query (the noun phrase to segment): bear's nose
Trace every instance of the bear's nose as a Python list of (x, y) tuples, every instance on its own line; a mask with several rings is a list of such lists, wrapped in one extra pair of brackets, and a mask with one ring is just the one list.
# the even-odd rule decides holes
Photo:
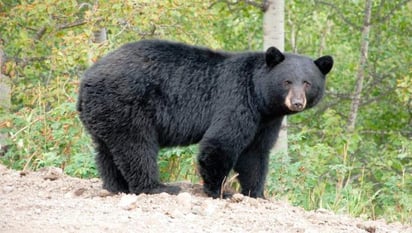
[(293, 109), (291, 110), (296, 111), (302, 111), (304, 109), (305, 105), (304, 100), (300, 98), (295, 98), (291, 100), (292, 107)]
[(301, 103), (295, 103), (293, 104), (294, 108), (299, 110), (303, 108), (303, 104)]

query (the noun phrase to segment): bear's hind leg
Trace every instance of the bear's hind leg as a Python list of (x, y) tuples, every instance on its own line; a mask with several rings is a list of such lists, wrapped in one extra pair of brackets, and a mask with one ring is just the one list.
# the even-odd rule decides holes
[(106, 145), (103, 141), (94, 137), (94, 141), (96, 145), (97, 154), (96, 155), (96, 161), (99, 173), (103, 181), (103, 188), (111, 192), (116, 193), (122, 192), (128, 194), (129, 190), (128, 184), (114, 162), (113, 157)]
[(143, 193), (152, 194), (164, 192), (171, 194), (176, 194), (180, 191), (179, 187), (162, 184), (159, 179), (159, 172), (157, 162), (157, 156), (159, 148), (157, 141), (153, 133), (144, 133), (145, 129), (141, 128), (138, 130), (130, 130), (135, 135), (127, 135), (130, 137), (124, 138), (117, 138), (112, 145), (113, 147), (112, 151), (114, 155), (115, 162), (128, 184), (129, 192), (137, 194)]

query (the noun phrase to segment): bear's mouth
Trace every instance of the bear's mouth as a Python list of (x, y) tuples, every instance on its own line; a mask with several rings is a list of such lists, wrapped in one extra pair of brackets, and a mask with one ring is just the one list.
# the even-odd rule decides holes
[(299, 96), (291, 97), (290, 94), (290, 92), (286, 98), (285, 103), (285, 104), (290, 111), (295, 112), (299, 112), (304, 110), (306, 106), (306, 98), (303, 96)]
[(297, 112), (303, 111), (305, 107), (303, 104), (297, 103), (298, 104), (294, 104), (289, 106), (287, 104), (287, 106), (290, 111)]

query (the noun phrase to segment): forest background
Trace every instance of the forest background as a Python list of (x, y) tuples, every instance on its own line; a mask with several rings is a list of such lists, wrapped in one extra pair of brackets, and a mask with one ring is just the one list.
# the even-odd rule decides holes
[[(327, 89), (323, 101), (313, 109), (288, 118), (289, 149), (287, 154), (272, 153), (267, 184), (267, 196), (283, 199), (307, 209), (327, 208), (337, 212), (374, 219), (382, 218), (412, 224), (412, 27), (412, 1), (356, 0), (340, 1), (297, 0), (285, 2), (285, 50), (314, 57), (329, 54), (335, 58), (335, 65), (327, 81)], [(263, 35), (262, 24), (265, 2), (248, 0), (195, 1), (177, 0), (171, 1), (131, 0), (125, 1), (51, 0), (35, 1), (1, 0), (0, 5), (0, 146), (0, 161), (13, 169), (37, 169), (47, 166), (60, 167), (69, 175), (85, 178), (98, 176), (95, 168), (92, 143), (80, 122), (75, 108), (79, 81), (84, 70), (99, 58), (125, 43), (146, 38), (161, 38), (230, 51), (263, 50)], [(196, 145), (188, 147), (163, 149), (160, 154), (159, 164), (163, 181), (185, 180), (200, 182), (196, 170)], [(365, 20), (368, 13), (367, 1), (370, 1), (370, 20)], [(365, 28), (371, 29), (365, 34)]]

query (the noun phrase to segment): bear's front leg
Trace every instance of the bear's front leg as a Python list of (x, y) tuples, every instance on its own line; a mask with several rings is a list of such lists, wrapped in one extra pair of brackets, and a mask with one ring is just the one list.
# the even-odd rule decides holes
[(256, 118), (250, 113), (246, 111), (241, 111), (241, 114), (237, 115), (236, 112), (232, 112), (227, 119), (217, 121), (213, 122), (210, 128), (208, 129), (200, 143), (200, 152), (198, 158), (200, 175), (202, 176), (204, 184), (204, 192), (209, 196), (215, 198), (227, 195), (222, 192), (223, 183), (229, 173), (236, 163), (239, 155), (242, 151), (252, 140), (257, 128)]
[(253, 140), (243, 152), (240, 155), (233, 170), (239, 173), (238, 179), (242, 188), (242, 194), (247, 195), (245, 196), (264, 198), (264, 187), (268, 169), (270, 151), (274, 144), (278, 136), (281, 124), (283, 118), (278, 118), (260, 125), (256, 134)]
[(217, 141), (212, 139), (201, 141), (200, 152), (198, 157), (199, 165), (199, 171), (203, 179), (204, 185), (204, 191), (209, 197), (217, 198), (222, 196), (226, 196), (221, 189), (224, 181), (233, 167), (238, 155), (235, 151), (222, 145)]

